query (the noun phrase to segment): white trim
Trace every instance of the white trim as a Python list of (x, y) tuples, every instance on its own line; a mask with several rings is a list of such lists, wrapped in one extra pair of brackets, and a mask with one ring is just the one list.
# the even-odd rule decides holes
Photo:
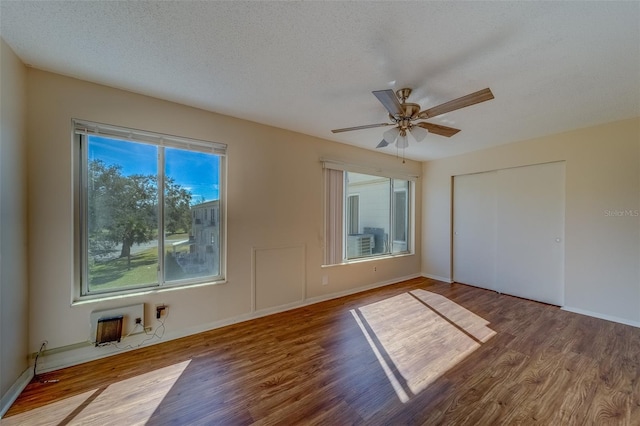
[(452, 283), (454, 282), (451, 278), (438, 276), (436, 275), (428, 274), (423, 272), (421, 275), (423, 277), (440, 281), (451, 284)]
[[(409, 256), (413, 256), (416, 254), (413, 252), (403, 252), (401, 253), (393, 254), (391, 253), (376, 255), (348, 260), (341, 263), (329, 264), (325, 264), (321, 265), (321, 268), (330, 268), (337, 267), (346, 266), (359, 263), (392, 259)], [(419, 276), (425, 276), (423, 275), (416, 275)]]
[(414, 182), (415, 182), (421, 177), (418, 175), (411, 175), (401, 171), (389, 170), (376, 167), (367, 166), (356, 164), (351, 164), (339, 161), (327, 159), (320, 159), (323, 166), (323, 168), (371, 175), (384, 177), (394, 179), (408, 180)]
[(5, 414), (21, 393), (33, 378), (33, 371), (32, 367), (28, 367), (19, 377), (2, 397), (0, 400), (0, 419)]
[(146, 143), (161, 146), (192, 150), (190, 151), (211, 152), (220, 155), (225, 155), (227, 146), (226, 144), (164, 134), (153, 132), (94, 122), (78, 119), (72, 119), (73, 126), (75, 134), (100, 136), (117, 138), (122, 140)]
[(608, 315), (578, 308), (566, 306), (560, 308), (565, 311), (588, 316), (596, 318), (614, 322), (636, 327), (640, 328), (640, 322), (636, 321), (632, 321), (627, 319)]
[[(162, 338), (140, 346), (145, 347), (177, 339), (270, 315), (283, 312), (342, 297), (420, 277), (419, 273), (379, 282), (339, 292), (326, 295), (317, 296), (275, 307), (267, 308), (216, 321), (166, 333)], [(144, 334), (133, 335), (119, 343), (120, 346), (130, 345), (134, 348), (126, 349), (119, 349), (113, 346), (96, 347), (88, 342), (71, 345), (67, 347), (50, 349), (50, 355), (46, 352), (40, 357), (41, 361), (38, 368), (40, 373), (45, 373), (137, 349), (136, 340), (143, 339), (148, 336)]]
[(527, 167), (532, 166), (543, 165), (557, 163), (566, 163), (568, 160), (553, 160), (551, 161), (530, 163), (495, 169), (490, 169), (465, 173), (457, 174), (452, 176), (452, 177), (462, 176), (466, 176), (480, 174), (490, 172), (495, 172), (503, 170), (508, 170)]

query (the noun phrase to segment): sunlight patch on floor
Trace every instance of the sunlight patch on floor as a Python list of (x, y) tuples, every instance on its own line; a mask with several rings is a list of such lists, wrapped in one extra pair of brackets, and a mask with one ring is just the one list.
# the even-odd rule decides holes
[(189, 360), (111, 384), (104, 388), (100, 388), (89, 391), (13, 416), (0, 420), (0, 426), (25, 425), (80, 424), (102, 425), (109, 424), (145, 425), (184, 371), (191, 361)]
[(401, 401), (404, 403), (409, 401), (409, 397), (398, 380), (382, 353), (378, 350), (377, 346), (355, 310), (351, 310), (351, 312), (362, 331), (373, 352), (376, 357), (393, 388)]
[(4, 426), (25, 425), (41, 426), (55, 424), (61, 424), (77, 410), (100, 389), (94, 389), (65, 399), (53, 402), (44, 406), (37, 408), (9, 417), (1, 418), (0, 425)]
[(452, 322), (463, 331), (483, 343), (487, 341), (497, 333), (488, 327), (489, 322), (458, 304), (439, 294), (419, 289), (409, 292), (415, 297), (419, 299), (431, 308)]
[(398, 397), (403, 403), (426, 388), (448, 370), (461, 361), (496, 334), (488, 325), (487, 321), (470, 311), (441, 295), (418, 289), (358, 308), (351, 311)]

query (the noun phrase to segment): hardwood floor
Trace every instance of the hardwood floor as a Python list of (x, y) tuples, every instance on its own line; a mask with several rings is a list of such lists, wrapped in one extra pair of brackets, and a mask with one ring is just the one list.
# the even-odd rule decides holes
[(59, 379), (59, 383), (30, 383), (2, 420), (1, 424), (193, 425), (304, 424), (430, 425), (437, 424), (491, 425), (510, 424), (577, 425), (595, 424), (640, 425), (640, 329), (566, 312), (559, 308), (458, 284), (451, 285), (421, 278), (176, 340), (42, 375), (40, 379)]

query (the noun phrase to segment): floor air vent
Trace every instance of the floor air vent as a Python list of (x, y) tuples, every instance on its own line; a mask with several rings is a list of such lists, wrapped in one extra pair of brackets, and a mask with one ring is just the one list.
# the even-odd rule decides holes
[(96, 346), (111, 342), (120, 342), (122, 333), (123, 319), (123, 315), (99, 318), (97, 322)]

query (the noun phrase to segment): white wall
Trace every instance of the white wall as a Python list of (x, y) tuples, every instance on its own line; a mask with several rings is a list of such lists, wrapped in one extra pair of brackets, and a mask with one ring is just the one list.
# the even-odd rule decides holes
[[(565, 308), (640, 326), (640, 218), (634, 213), (640, 209), (640, 118), (630, 119), (498, 147), (450, 158), (423, 163), (422, 269), (424, 275), (451, 278), (451, 176), (547, 162), (566, 160), (565, 261)], [(631, 214), (615, 215), (626, 210)]]
[[(138, 303), (165, 303), (170, 307), (166, 333), (176, 335), (202, 330), (222, 321), (232, 321), (250, 314), (255, 295), (252, 283), (263, 283), (274, 271), (266, 271), (260, 280), (252, 276), (252, 265), (257, 248), (263, 256), (270, 249), (277, 253), (288, 247), (303, 247), (305, 282), (299, 283), (306, 299), (322, 297), (420, 274), (420, 244), (416, 255), (376, 261), (377, 273), (370, 262), (323, 268), (323, 184), (321, 158), (371, 166), (407, 174), (420, 174), (422, 164), (409, 161), (404, 165), (394, 157), (343, 145), (303, 135), (33, 69), (28, 69), (29, 190), (30, 220), (30, 350), (36, 350), (42, 339), (47, 339), (52, 349), (87, 341), (90, 311)], [(73, 235), (71, 118), (78, 118), (104, 123), (219, 142), (228, 144), (228, 264), (226, 284), (160, 292), (123, 299), (75, 305), (71, 304), (73, 276)], [(297, 300), (301, 288), (289, 289), (277, 282), (269, 284), (270, 300)], [(420, 218), (420, 188), (418, 184), (417, 214)], [(147, 313), (146, 323), (154, 323), (152, 312)], [(323, 276), (328, 276), (328, 286), (321, 285)]]
[(0, 38), (0, 238), (0, 395), (2, 399), (0, 406), (0, 415), (10, 395), (8, 394), (13, 384), (28, 367), (27, 355), (28, 351), (28, 286), (26, 248), (27, 239), (26, 178), (26, 103), (26, 72), (24, 66), (5, 42)]

